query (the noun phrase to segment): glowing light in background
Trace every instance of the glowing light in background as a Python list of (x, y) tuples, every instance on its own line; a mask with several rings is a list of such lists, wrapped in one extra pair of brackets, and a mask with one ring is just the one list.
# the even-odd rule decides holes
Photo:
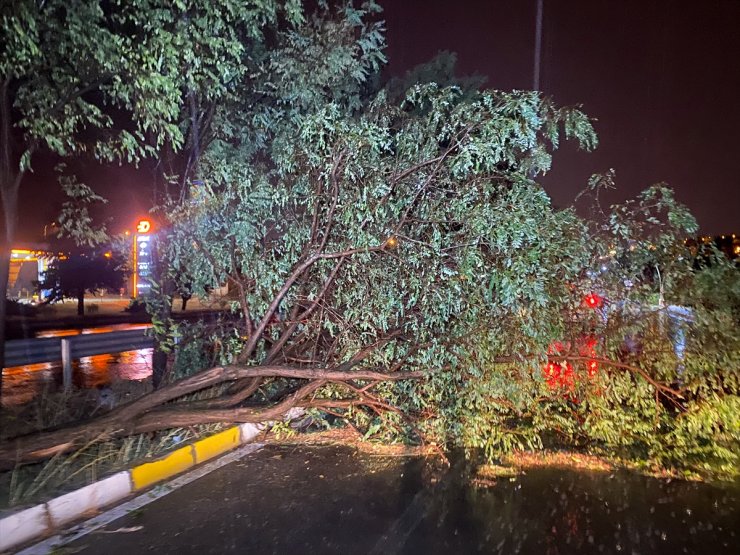
[(594, 293), (589, 293), (591, 294), (586, 295), (584, 299), (584, 303), (587, 307), (592, 308), (597, 308), (601, 307), (603, 303), (603, 299), (598, 294)]

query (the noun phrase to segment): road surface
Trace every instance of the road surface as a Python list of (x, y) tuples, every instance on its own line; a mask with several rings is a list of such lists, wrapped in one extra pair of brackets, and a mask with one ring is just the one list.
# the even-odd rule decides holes
[(394, 554), (523, 553), (530, 554), (603, 553), (697, 554), (718, 555), (737, 552), (740, 529), (740, 491), (734, 486), (713, 487), (704, 484), (659, 480), (628, 473), (613, 474), (538, 468), (512, 479), (504, 478), (490, 488), (477, 489), (455, 472), (440, 473), (439, 466), (417, 458), (381, 457), (359, 454), (348, 448), (279, 446), (272, 445), (225, 466), (68, 545), (55, 553), (122, 555), (147, 553), (166, 554)]

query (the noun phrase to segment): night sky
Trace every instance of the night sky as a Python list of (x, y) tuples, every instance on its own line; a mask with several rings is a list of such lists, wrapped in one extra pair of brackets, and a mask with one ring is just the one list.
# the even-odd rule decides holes
[[(601, 146), (591, 155), (570, 146), (559, 151), (544, 184), (558, 206), (569, 206), (592, 173), (616, 169), (618, 189), (606, 198), (617, 203), (654, 183), (664, 181), (675, 189), (678, 198), (692, 209), (705, 233), (740, 232), (740, 172), (740, 140), (740, 0), (544, 0), (542, 73), (541, 89), (559, 104), (580, 104), (596, 121)], [(479, 73), (488, 77), (487, 86), (503, 90), (532, 88), (536, 0), (422, 0), (385, 2), (390, 73), (399, 74), (433, 56), (440, 48), (456, 52), (461, 74)]]
[[(738, 173), (740, 118), (740, 0), (705, 0), (692, 2), (675, 0), (545, 0), (541, 89), (559, 104), (579, 104), (596, 122), (601, 144), (595, 153), (585, 154), (568, 144), (555, 155), (553, 169), (543, 181), (557, 206), (569, 206), (592, 173), (616, 169), (618, 189), (606, 198), (613, 202), (625, 199), (653, 183), (665, 181), (676, 190), (678, 198), (693, 210), (705, 234), (740, 232), (740, 177)], [(400, 75), (417, 64), (425, 62), (444, 49), (457, 53), (459, 75), (480, 74), (488, 78), (487, 86), (501, 90), (532, 88), (536, 0), (379, 0), (385, 9), (389, 63), (384, 76)], [(110, 229), (121, 232), (148, 209), (147, 182), (151, 173), (125, 168), (87, 168), (81, 177), (111, 199), (105, 213), (114, 219)], [(54, 216), (58, 205), (50, 189), (56, 190), (49, 160), (40, 160), (22, 188), (19, 240), (33, 240)]]

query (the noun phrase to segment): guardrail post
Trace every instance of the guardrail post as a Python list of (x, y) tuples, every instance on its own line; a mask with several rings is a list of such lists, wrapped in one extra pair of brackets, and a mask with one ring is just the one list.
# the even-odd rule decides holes
[(71, 340), (62, 338), (61, 341), (61, 350), (63, 373), (63, 385), (65, 390), (70, 390), (72, 387), (72, 367), (71, 344)]

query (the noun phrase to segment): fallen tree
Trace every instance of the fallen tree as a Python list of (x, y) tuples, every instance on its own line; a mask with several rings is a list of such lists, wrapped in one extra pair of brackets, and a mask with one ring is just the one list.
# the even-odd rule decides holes
[[(164, 429), (222, 422), (262, 422), (281, 418), (292, 407), (331, 407), (336, 405), (336, 400), (315, 398), (316, 391), (327, 382), (350, 383), (356, 380), (383, 381), (422, 378), (420, 372), (405, 372), (392, 375), (369, 371), (354, 371), (338, 369), (310, 369), (279, 366), (256, 366), (252, 367), (221, 367), (213, 368), (176, 382), (131, 403), (113, 410), (102, 417), (45, 433), (26, 436), (0, 446), (0, 460), (5, 468), (20, 462), (32, 462), (75, 450), (94, 441), (101, 441)], [(164, 404), (170, 401), (209, 387), (242, 379), (254, 380), (256, 384), (259, 378), (287, 378), (311, 381), (272, 405), (233, 408), (231, 402), (220, 408), (207, 403), (199, 408), (191, 407), (192, 403)], [(368, 393), (352, 388), (358, 394), (351, 404), (373, 406), (381, 404)]]
[[(38, 461), (73, 451), (91, 443), (168, 429), (215, 423), (258, 423), (280, 419), (294, 407), (322, 409), (364, 407), (379, 411), (400, 411), (397, 407), (388, 404), (372, 394), (372, 388), (382, 382), (424, 379), (426, 373), (419, 371), (388, 373), (352, 369), (349, 363), (337, 368), (299, 368), (286, 366), (220, 367), (212, 368), (171, 384), (153, 393), (113, 410), (102, 417), (38, 434), (24, 436), (0, 446), (0, 468), (11, 468), (18, 463)], [(257, 406), (236, 406), (254, 393), (265, 378), (282, 378), (309, 382), (285, 394), (278, 402)], [(235, 394), (198, 402), (187, 401), (171, 404), (166, 403), (205, 389), (240, 380), (249, 382)], [(605, 365), (625, 368), (646, 380), (659, 392), (671, 399), (683, 398), (680, 392), (647, 376), (642, 369), (610, 360), (589, 358)], [(352, 397), (338, 399), (316, 397), (317, 392), (328, 383), (342, 386)], [(550, 360), (574, 361), (579, 360), (578, 356), (550, 357)], [(498, 364), (511, 364), (511, 358), (500, 358)]]
[[(19, 439), (0, 450), (4, 460), (35, 460), (68, 450), (88, 441), (176, 426), (218, 421), (259, 421), (299, 404), (320, 407), (362, 405), (371, 408), (396, 406), (370, 391), (382, 384), (418, 378), (445, 365), (427, 358), (446, 341), (449, 349), (481, 322), (464, 314), (476, 310), (482, 284), (463, 280), (475, 267), (483, 268), (485, 213), (477, 213), (476, 229), (465, 229), (465, 218), (486, 209), (486, 200), (507, 203), (518, 179), (546, 207), (548, 199), (523, 173), (542, 170), (540, 138), (546, 127), (564, 125), (570, 135), (581, 125), (580, 136), (589, 146), (594, 139), (588, 120), (580, 112), (559, 110), (533, 93), (484, 93), (474, 102), (464, 101), (458, 90), (427, 86), (412, 91), (403, 110), (386, 103), (380, 94), (377, 105), (359, 116), (329, 106), (285, 124), (274, 137), (271, 167), (253, 167), (239, 144), (211, 155), (205, 168), (213, 175), (225, 156), (243, 161), (221, 169), (222, 180), (205, 182), (192, 202), (169, 207), (169, 236), (160, 239), (175, 267), (186, 267), (193, 290), (201, 293), (221, 283), (230, 283), (241, 318), (230, 346), (220, 337), (218, 358), (227, 364), (187, 377), (98, 419), (40, 436)], [(229, 408), (250, 398), (264, 378), (307, 381), (271, 406)], [(190, 409), (186, 403), (165, 404), (226, 381), (237, 383), (228, 399), (217, 399)], [(501, 148), (474, 163), (474, 153), (496, 140)], [(289, 134), (303, 134), (290, 153), (279, 154)], [(473, 195), (448, 214), (441, 201)], [(434, 236), (443, 232), (461, 244), (444, 247)], [(387, 285), (416, 280), (396, 297)], [(528, 108), (535, 110), (529, 120), (519, 121)], [(313, 397), (319, 389), (328, 396), (324, 399)], [(430, 223), (417, 223), (418, 218), (431, 218)]]
[[(593, 218), (580, 218), (572, 208), (556, 209), (535, 178), (550, 169), (551, 155), (563, 136), (590, 150), (597, 142), (590, 120), (576, 108), (560, 108), (536, 92), (473, 91), (427, 84), (412, 86), (398, 104), (381, 91), (364, 97), (326, 93), (347, 82), (333, 81), (298, 54), (305, 43), (290, 34), (277, 48), (292, 63), (274, 63), (266, 91), (293, 91), (280, 99), (236, 99), (215, 117), (228, 130), (202, 154), (199, 179), (182, 200), (160, 207), (167, 225), (157, 241), (170, 265), (168, 279), (200, 296), (227, 283), (233, 318), (213, 327), (154, 321), (158, 331), (167, 330), (173, 361), (168, 385), (94, 420), (13, 440), (0, 447), (5, 466), (60, 454), (94, 440), (213, 422), (252, 422), (276, 418), (294, 405), (307, 408), (318, 421), (328, 415), (351, 422), (369, 437), (481, 449), (490, 459), (511, 448), (539, 448), (553, 436), (566, 445), (608, 450), (659, 464), (700, 468), (708, 462), (729, 473), (736, 467), (740, 429), (736, 417), (740, 349), (735, 331), (740, 295), (736, 269), (721, 256), (698, 268), (685, 237), (696, 232), (695, 220), (664, 186), (650, 188), (635, 200), (601, 211), (597, 193), (611, 184), (611, 175), (593, 177), (589, 187), (596, 200)], [(309, 97), (295, 94), (294, 74), (304, 72), (316, 86)], [(693, 321), (677, 324), (666, 310), (672, 304), (691, 307)], [(172, 302), (156, 286), (152, 304)]]

